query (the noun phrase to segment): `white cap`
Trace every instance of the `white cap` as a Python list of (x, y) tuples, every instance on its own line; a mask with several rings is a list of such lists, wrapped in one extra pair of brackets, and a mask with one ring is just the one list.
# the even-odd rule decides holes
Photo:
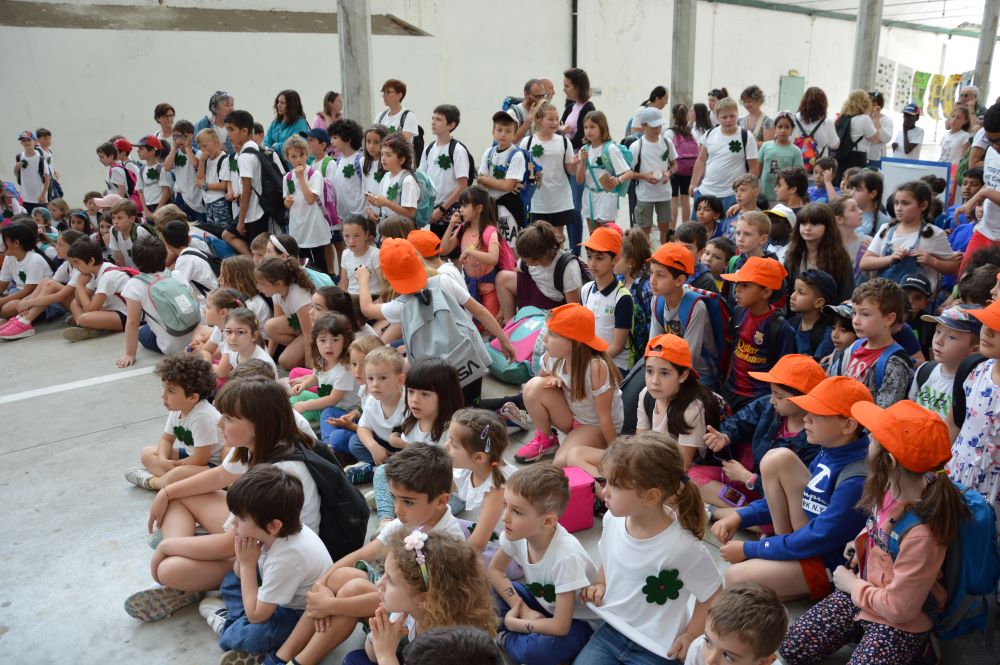
[(658, 127), (664, 124), (664, 120), (661, 110), (654, 107), (644, 107), (639, 113), (638, 117), (641, 125), (646, 125), (652, 127)]

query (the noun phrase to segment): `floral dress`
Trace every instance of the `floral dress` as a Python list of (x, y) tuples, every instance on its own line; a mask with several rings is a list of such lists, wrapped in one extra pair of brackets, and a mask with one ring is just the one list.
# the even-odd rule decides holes
[(996, 507), (1000, 504), (1000, 440), (1000, 410), (997, 403), (1000, 398), (1000, 387), (993, 381), (992, 370), (996, 361), (989, 359), (979, 364), (965, 381), (964, 386), (966, 397), (966, 413), (964, 422), (959, 434), (952, 445), (952, 457), (947, 466), (949, 476), (955, 481), (977, 490)]

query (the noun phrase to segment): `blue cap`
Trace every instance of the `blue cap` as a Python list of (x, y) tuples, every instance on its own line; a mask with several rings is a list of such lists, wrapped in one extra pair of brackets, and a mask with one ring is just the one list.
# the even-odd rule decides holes
[(318, 128), (314, 128), (307, 132), (299, 132), (299, 135), (305, 138), (313, 137), (322, 143), (331, 144), (331, 139), (329, 134), (326, 129)]
[(819, 290), (821, 296), (828, 303), (834, 303), (837, 298), (837, 286), (835, 281), (829, 273), (819, 269), (808, 269), (797, 275), (797, 278), (802, 280)]
[(980, 332), (982, 324), (980, 320), (969, 315), (969, 310), (982, 310), (981, 306), (973, 304), (963, 304), (946, 309), (938, 316), (933, 316), (928, 314), (921, 316), (921, 320), (929, 322), (935, 322), (957, 331), (971, 333), (978, 335)]
[(910, 103), (905, 105), (901, 112), (904, 114), (915, 115), (919, 116), (921, 112), (919, 106), (914, 103)]
[(37, 138), (34, 132), (30, 130), (25, 130), (19, 134), (18, 140), (24, 139), (37, 140)]

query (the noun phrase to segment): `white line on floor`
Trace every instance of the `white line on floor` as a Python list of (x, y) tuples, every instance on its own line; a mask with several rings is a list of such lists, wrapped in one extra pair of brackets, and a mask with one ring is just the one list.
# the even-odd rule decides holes
[(90, 378), (74, 382), (57, 384), (52, 386), (20, 392), (8, 395), (0, 396), (0, 405), (16, 402), (36, 397), (48, 395), (117, 381), (147, 374), (152, 373), (154, 366), (148, 366)]

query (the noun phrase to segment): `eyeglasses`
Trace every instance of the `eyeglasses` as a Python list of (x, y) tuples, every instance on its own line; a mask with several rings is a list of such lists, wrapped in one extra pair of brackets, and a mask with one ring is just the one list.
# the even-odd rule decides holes
[(233, 336), (242, 337), (251, 334), (251, 331), (248, 329), (231, 329), (227, 328), (223, 330), (223, 334), (227, 336)]
[(387, 90), (382, 90), (381, 93), (383, 96), (392, 94), (396, 94), (396, 91), (391, 89), (385, 89)]

